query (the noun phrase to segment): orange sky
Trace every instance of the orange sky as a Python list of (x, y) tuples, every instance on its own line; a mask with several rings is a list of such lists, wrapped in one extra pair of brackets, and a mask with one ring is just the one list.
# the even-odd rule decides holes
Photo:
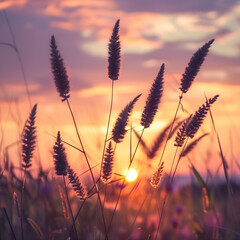
[[(172, 119), (178, 100), (181, 76), (192, 54), (206, 42), (215, 37), (215, 41), (193, 85), (182, 101), (187, 113), (193, 113), (205, 101), (205, 95), (209, 97), (219, 94), (220, 98), (214, 105), (212, 109), (222, 143), (225, 156), (234, 171), (238, 171), (234, 162), (239, 156), (238, 144), (239, 139), (240, 99), (239, 65), (240, 59), (240, 5), (238, 1), (229, 1), (225, 4), (215, 0), (210, 2), (193, 0), (191, 4), (184, 0), (180, 7), (170, 1), (147, 1), (128, 1), (94, 0), (82, 2), (78, 1), (24, 1), (1, 1), (0, 7), (7, 15), (14, 33), (18, 49), (21, 55), (31, 96), (32, 104), (39, 103), (37, 119), (40, 157), (45, 167), (53, 166), (51, 154), (54, 138), (50, 135), (55, 135), (60, 129), (65, 140), (77, 146), (78, 142), (66, 104), (61, 102), (56, 91), (50, 70), (49, 53), (49, 43), (51, 35), (55, 35), (60, 51), (66, 64), (71, 84), (71, 101), (81, 134), (88, 150), (93, 166), (99, 162), (109, 107), (111, 82), (107, 77), (107, 44), (115, 21), (120, 18), (120, 37), (122, 49), (121, 70), (120, 78), (115, 85), (115, 93), (112, 126), (120, 110), (139, 93), (143, 93), (135, 108), (131, 121), (134, 126), (138, 125), (143, 107), (150, 87), (162, 63), (166, 65), (164, 92), (158, 114), (153, 125), (145, 132), (144, 139), (150, 144), (162, 127)], [(1, 10), (0, 17), (1, 45), (0, 67), (1, 75), (0, 106), (1, 146), (2, 150), (19, 139), (19, 135), (30, 110), (23, 79), (16, 53), (8, 44), (14, 44), (6, 19), (6, 15)], [(221, 164), (217, 146), (209, 116), (200, 131), (213, 133), (201, 141), (202, 145), (189, 156), (203, 172), (208, 167), (215, 169)], [(117, 149), (117, 158), (116, 171), (123, 172), (129, 160), (129, 135)], [(84, 161), (74, 149), (67, 147), (68, 155), (73, 165), (82, 169), (86, 168)], [(168, 163), (172, 160), (174, 148), (171, 143), (165, 156), (166, 168), (170, 168)], [(136, 160), (135, 167), (140, 169), (139, 161), (147, 161), (140, 148)], [(189, 165), (186, 158), (178, 171), (187, 173)], [(18, 149), (14, 146), (9, 148), (10, 156), (15, 159)], [(158, 157), (152, 163), (153, 167), (158, 163)], [(207, 159), (210, 150), (214, 157)], [(186, 113), (180, 112), (180, 116), (185, 117)], [(133, 139), (135, 145), (137, 139)], [(18, 160), (14, 160), (17, 165)]]

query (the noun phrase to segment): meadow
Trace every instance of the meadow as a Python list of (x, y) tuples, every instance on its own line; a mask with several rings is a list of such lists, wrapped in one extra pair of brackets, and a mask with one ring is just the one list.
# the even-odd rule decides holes
[[(0, 166), (0, 239), (103, 239), (125, 240), (129, 239), (161, 239), (165, 240), (184, 239), (200, 239), (229, 240), (240, 239), (240, 186), (239, 179), (231, 176), (228, 164), (224, 156), (214, 116), (214, 108), (219, 108), (218, 101), (219, 95), (211, 96), (205, 96), (200, 106), (186, 117), (181, 116), (185, 95), (189, 92), (208, 54), (215, 39), (210, 40), (199, 47), (190, 59), (180, 80), (179, 93), (179, 100), (176, 104), (176, 109), (172, 109), (172, 118), (156, 135), (155, 139), (150, 141), (144, 134), (154, 121), (160, 105), (164, 87), (165, 64), (161, 65), (155, 79), (149, 89), (140, 120), (137, 124), (133, 124), (131, 119), (135, 106), (142, 95), (133, 96), (127, 105), (123, 106), (117, 118), (113, 120), (112, 111), (114, 104), (114, 91), (119, 80), (119, 73), (121, 64), (120, 21), (118, 19), (113, 28), (108, 45), (108, 77), (111, 84), (109, 90), (111, 94), (110, 102), (106, 109), (109, 113), (106, 122), (106, 130), (101, 151), (102, 158), (98, 160), (97, 165), (93, 165), (89, 157), (92, 154), (88, 152), (79, 130), (78, 121), (71, 106), (71, 85), (60, 46), (54, 36), (50, 36), (50, 65), (53, 81), (60, 99), (72, 118), (72, 125), (78, 140), (78, 146), (65, 140), (60, 128), (55, 135), (55, 144), (51, 147), (54, 169), (45, 169), (39, 162), (37, 173), (31, 170), (36, 155), (38, 132), (38, 109), (42, 103), (34, 104), (22, 127), (21, 140), (17, 145), (21, 152), (21, 156), (14, 159), (8, 155), (8, 148), (2, 148)], [(188, 157), (192, 151), (198, 152), (202, 140), (210, 137), (215, 138), (218, 146), (217, 150), (221, 159), (220, 172), (207, 171), (204, 175), (200, 173), (197, 162)], [(116, 158), (121, 164), (120, 160), (116, 155), (119, 147), (124, 141), (126, 146), (123, 151), (127, 152), (129, 156), (127, 170), (125, 175), (115, 171)], [(85, 164), (89, 167), (87, 171), (81, 172), (73, 166), (65, 148), (69, 150), (77, 150)], [(191, 169), (190, 177), (178, 174), (178, 168), (184, 158), (188, 162)], [(140, 150), (144, 160), (141, 164), (141, 169), (136, 177), (132, 167), (137, 160), (136, 155)], [(207, 120), (212, 126), (213, 132), (200, 132)], [(167, 169), (165, 159), (167, 146), (170, 150), (172, 158)], [(157, 165), (151, 164), (152, 159), (157, 159)], [(16, 165), (20, 160), (21, 166)], [(109, 124), (113, 121), (114, 125)]]

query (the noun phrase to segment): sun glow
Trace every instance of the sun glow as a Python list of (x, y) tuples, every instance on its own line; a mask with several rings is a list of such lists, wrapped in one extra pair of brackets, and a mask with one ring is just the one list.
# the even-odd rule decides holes
[[(136, 170), (132, 168), (130, 168), (126, 177), (126, 179), (128, 182), (132, 182), (135, 181), (138, 176), (138, 174)], [(127, 169), (125, 172), (126, 175), (127, 171)]]

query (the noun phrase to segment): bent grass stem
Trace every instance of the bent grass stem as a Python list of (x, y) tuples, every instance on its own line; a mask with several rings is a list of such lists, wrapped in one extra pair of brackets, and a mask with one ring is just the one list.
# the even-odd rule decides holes
[[(167, 181), (168, 182), (166, 183), (171, 185), (175, 176), (176, 172), (177, 169), (181, 158), (187, 144), (189, 138), (187, 138), (182, 149), (181, 153), (179, 157), (176, 165), (174, 170), (172, 178), (171, 178), (170, 174)], [(161, 209), (160, 217), (157, 229), (157, 231), (156, 235), (155, 240), (157, 240), (158, 233), (160, 229), (163, 217), (164, 217), (164, 209), (167, 202), (168, 195), (169, 195), (167, 191), (164, 199), (163, 204), (163, 205)], [(178, 148), (177, 148), (175, 152), (175, 153), (173, 161), (174, 162)]]
[(181, 107), (181, 102), (183, 97), (183, 93), (181, 93), (180, 97), (179, 95), (179, 100), (178, 104), (173, 120), (170, 128), (169, 133), (166, 139), (163, 149), (159, 162), (158, 166), (160, 166), (160, 165), (162, 162), (163, 158), (166, 148), (168, 141), (170, 137), (171, 133), (173, 129), (174, 124), (176, 120), (179, 109), (180, 105)]
[(75, 222), (75, 221), (72, 210), (70, 202), (68, 195), (67, 187), (64, 175), (62, 175), (63, 177), (63, 179), (65, 191), (66, 196), (69, 210), (72, 220), (75, 232), (77, 239), (79, 239), (78, 236), (76, 227)]
[(104, 228), (106, 234), (106, 238), (108, 239), (107, 234), (106, 224), (104, 214), (103, 207), (100, 196), (99, 190), (95, 179), (93, 173), (91, 166), (86, 153), (80, 136), (76, 122), (74, 115), (72, 110), (68, 99), (66, 99), (68, 107), (72, 117), (74, 124), (74, 125), (77, 135), (79, 141), (84, 155), (86, 161), (92, 178), (97, 194), (100, 205), (102, 216)]

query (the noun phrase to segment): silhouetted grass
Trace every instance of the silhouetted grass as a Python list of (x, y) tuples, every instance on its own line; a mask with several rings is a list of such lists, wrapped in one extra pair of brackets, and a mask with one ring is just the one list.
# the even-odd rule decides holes
[[(59, 129), (53, 149), (52, 160), (55, 172), (38, 166), (38, 173), (34, 175), (31, 166), (37, 138), (35, 121), (37, 105), (33, 107), (28, 119), (23, 127), (21, 146), (22, 152), (21, 167), (17, 167), (15, 159), (9, 158), (7, 150), (3, 155), (5, 160), (0, 162), (0, 205), (2, 209), (0, 217), (0, 239), (60, 239), (112, 239), (116, 240), (139, 239), (167, 239), (171, 240), (180, 239), (190, 240), (195, 239), (203, 240), (208, 239), (220, 240), (225, 239), (238, 239), (240, 235), (240, 212), (236, 206), (234, 214), (230, 205), (240, 205), (240, 186), (238, 181), (231, 181), (228, 171), (212, 114), (211, 118), (218, 141), (227, 184), (219, 182), (210, 170), (203, 176), (191, 157), (191, 151), (199, 152), (201, 139), (206, 138), (212, 133), (206, 133), (196, 137), (197, 133), (207, 119), (207, 114), (218, 96), (207, 99), (203, 105), (186, 120), (179, 121), (177, 115), (183, 100), (183, 95), (188, 92), (204, 61), (214, 40), (207, 42), (193, 54), (180, 80), (180, 93), (177, 108), (173, 120), (157, 133), (153, 143), (151, 138), (143, 136), (144, 131), (151, 127), (159, 107), (163, 92), (165, 65), (161, 65), (158, 73), (151, 87), (138, 124), (132, 122), (133, 109), (141, 95), (137, 96), (125, 106), (118, 116), (111, 131), (112, 135), (108, 140), (113, 100), (113, 82), (119, 79), (121, 56), (119, 27), (120, 19), (114, 25), (108, 46), (108, 76), (112, 82), (110, 107), (105, 138), (103, 142), (103, 153), (97, 154), (101, 158), (96, 160), (99, 174), (94, 173), (93, 168), (89, 159), (91, 153), (87, 152), (78, 129), (78, 125), (70, 104), (70, 83), (64, 61), (59, 52), (54, 35), (50, 39), (50, 60), (54, 83), (61, 100), (66, 102), (71, 115), (80, 146), (76, 146), (63, 140)], [(129, 130), (131, 143), (123, 150), (130, 153), (129, 162), (126, 168), (128, 173), (135, 160), (139, 160), (136, 153), (142, 149), (142, 162), (149, 163), (152, 169), (141, 166), (137, 180), (131, 183), (126, 180), (126, 175), (117, 172), (114, 166), (117, 160), (120, 165), (126, 162), (116, 156), (116, 146), (124, 141)], [(72, 166), (72, 159), (68, 158), (65, 148), (65, 144), (79, 151), (80, 157), (85, 159), (88, 167), (87, 171), (81, 173), (81, 161), (75, 170)], [(182, 185), (178, 182), (185, 177), (176, 175), (178, 167), (183, 157), (188, 157), (190, 164), (191, 178)], [(167, 144), (171, 151), (168, 157), (164, 156)], [(230, 186), (232, 198), (229, 202), (228, 195)], [(172, 159), (170, 171), (168, 171), (169, 158)], [(83, 182), (80, 178), (79, 173), (86, 176)], [(157, 165), (154, 161), (155, 157), (160, 159)], [(19, 205), (18, 197), (21, 193), (21, 201)], [(187, 144), (189, 138), (194, 138), (191, 142)], [(132, 131), (137, 137), (133, 140)], [(22, 179), (20, 176), (19, 171), (24, 174)], [(136, 127), (141, 127), (140, 134)], [(26, 176), (29, 180), (25, 186)]]

